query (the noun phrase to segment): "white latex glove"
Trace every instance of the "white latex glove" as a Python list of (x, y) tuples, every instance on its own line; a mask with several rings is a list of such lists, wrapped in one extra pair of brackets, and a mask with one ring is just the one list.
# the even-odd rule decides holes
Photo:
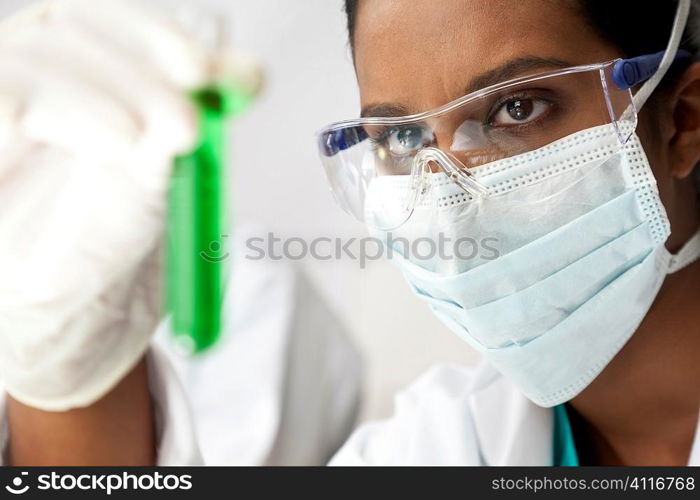
[(9, 394), (27, 405), (54, 412), (91, 404), (111, 389), (142, 357), (160, 316), (159, 250), (165, 215), (165, 201), (172, 156), (191, 149), (197, 137), (197, 118), (185, 92), (204, 83), (211, 68), (210, 56), (176, 27), (123, 0), (60, 0), (38, 4), (0, 24), (0, 375)]

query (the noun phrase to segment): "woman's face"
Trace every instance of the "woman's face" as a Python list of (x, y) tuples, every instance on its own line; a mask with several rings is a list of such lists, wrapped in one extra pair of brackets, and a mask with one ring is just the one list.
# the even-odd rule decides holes
[[(608, 61), (621, 56), (621, 50), (605, 40), (587, 22), (572, 0), (458, 0), (414, 0), (408, 1), (360, 0), (358, 8), (354, 39), (354, 56), (364, 116), (405, 115), (429, 110), (453, 100), (476, 88), (481, 88), (521, 76), (559, 69), (563, 66), (573, 66)], [(640, 116), (639, 134), (657, 176), (665, 205), (670, 206), (668, 198), (674, 195), (668, 185), (671, 179), (663, 144), (645, 116), (648, 112), (644, 110)], [(668, 211), (674, 225), (673, 210)]]

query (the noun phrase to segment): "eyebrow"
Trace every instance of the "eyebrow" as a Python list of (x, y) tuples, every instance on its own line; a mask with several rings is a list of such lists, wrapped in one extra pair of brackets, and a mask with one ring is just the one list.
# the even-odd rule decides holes
[(493, 69), (474, 77), (469, 83), (465, 89), (465, 95), (487, 87), (509, 80), (535, 69), (547, 69), (564, 68), (573, 66), (573, 64), (565, 60), (554, 58), (544, 58), (529, 56), (511, 60)]
[[(571, 62), (556, 58), (544, 58), (532, 56), (527, 56), (513, 59), (493, 69), (478, 75), (471, 79), (464, 91), (465, 95), (490, 86), (512, 79), (525, 73), (537, 69), (553, 69), (573, 66)], [(396, 117), (410, 114), (405, 106), (393, 103), (378, 103), (364, 106), (360, 117)]]
[(361, 113), (361, 117), (397, 117), (409, 115), (410, 113), (407, 108), (399, 104), (387, 103), (380, 103), (378, 104), (373, 104), (363, 107)]

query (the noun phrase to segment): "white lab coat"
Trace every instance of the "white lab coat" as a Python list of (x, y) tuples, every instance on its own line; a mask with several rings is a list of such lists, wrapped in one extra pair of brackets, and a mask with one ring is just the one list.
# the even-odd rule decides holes
[(173, 439), (161, 444), (160, 463), (171, 464), (199, 462), (220, 465), (312, 465), (325, 463), (346, 439), (354, 427), (361, 397), (362, 371), (360, 356), (337, 318), (298, 267), (284, 261), (248, 260), (240, 236), (239, 243), (224, 306), (228, 315), (221, 341), (209, 352), (201, 356), (183, 356), (174, 344), (166, 322), (156, 334), (151, 355), (152, 391), (160, 404), (159, 419), (162, 432)]
[[(530, 403), (510, 382), (486, 364), (474, 369), (451, 365), (437, 365), (396, 397), (394, 415), (388, 420), (362, 425), (331, 460), (331, 465), (552, 465), (553, 411)], [(156, 343), (148, 356), (158, 426), (158, 465), (213, 465), (251, 463), (302, 463), (294, 460), (275, 460), (275, 438), (281, 441), (280, 447), (293, 457), (296, 446), (304, 450), (309, 446), (319, 449), (306, 463), (314, 463), (337, 444), (335, 438), (323, 439), (333, 434), (308, 430), (319, 424), (334, 429), (347, 429), (349, 418), (332, 426), (332, 414), (321, 415), (314, 410), (308, 415), (310, 423), (303, 434), (285, 433), (285, 428), (293, 429), (293, 425), (280, 425), (275, 410), (266, 410), (262, 400), (281, 402), (267, 386), (251, 380), (250, 392), (261, 388), (266, 394), (249, 397), (230, 374), (235, 364), (212, 363), (211, 367), (200, 366), (195, 368), (219, 381), (230, 380), (235, 390), (227, 391), (225, 382), (216, 385), (198, 376), (191, 379), (186, 390), (179, 379), (187, 371), (172, 370), (173, 353)], [(333, 406), (332, 385), (327, 393), (311, 394), (290, 403), (299, 406), (298, 415), (304, 415), (304, 404), (311, 399), (313, 409), (326, 402)], [(688, 465), (700, 465), (700, 433), (697, 429)], [(318, 442), (305, 443), (305, 439), (318, 439)]]
[[(331, 465), (528, 465), (541, 466), (552, 465), (553, 431), (553, 410), (536, 406), (522, 395), (515, 386), (489, 366), (484, 364), (475, 369), (451, 365), (437, 365), (396, 397), (395, 414), (388, 420), (362, 425), (331, 460)], [(195, 428), (184, 409), (188, 404), (185, 394), (178, 386), (177, 379), (167, 374), (167, 358), (156, 361), (159, 384), (154, 386), (163, 420), (159, 460), (163, 465), (197, 463), (199, 459), (193, 450), (197, 447)], [(236, 433), (239, 429), (218, 427), (210, 429), (199, 427), (203, 444), (212, 439), (227, 439), (223, 432)], [(221, 398), (209, 411), (224, 414), (244, 402)], [(688, 465), (700, 465), (700, 434), (697, 429)], [(200, 413), (195, 398), (195, 414)]]
[[(233, 269), (232, 293), (225, 300), (231, 316), (218, 349), (200, 358), (181, 357), (172, 346), (166, 324), (159, 330), (148, 356), (150, 383), (156, 409), (159, 465), (304, 464), (324, 464), (341, 445), (353, 427), (361, 386), (359, 357), (340, 325), (302, 275), (287, 264), (238, 260)], [(532, 404), (506, 379), (485, 363), (474, 369), (450, 365), (437, 365), (396, 397), (395, 414), (387, 420), (360, 426), (331, 460), (331, 465), (552, 465), (553, 411)], [(689, 464), (700, 465), (700, 434), (697, 430)], [(4, 415), (3, 403), (0, 399), (0, 415)]]
[[(523, 465), (540, 466), (553, 465), (553, 409), (539, 407), (526, 398), (512, 383), (487, 364), (483, 363), (475, 369), (446, 365), (436, 366), (421, 377), (407, 390), (397, 396), (394, 415), (388, 420), (366, 425), (357, 430), (332, 461), (331, 465)], [(700, 465), (700, 431), (696, 429), (689, 465)]]
[[(250, 234), (265, 234), (250, 228), (240, 228), (233, 252), (233, 265), (224, 307), (226, 314), (221, 340), (210, 352), (198, 357), (183, 356), (174, 345), (166, 321), (156, 332), (148, 357), (150, 385), (155, 404), (159, 464), (274, 465), (309, 465), (326, 463), (352, 431), (359, 406), (362, 381), (361, 358), (342, 325), (297, 266), (284, 261), (246, 260), (245, 237)], [(2, 387), (0, 383), (0, 425), (3, 450), (7, 435)]]

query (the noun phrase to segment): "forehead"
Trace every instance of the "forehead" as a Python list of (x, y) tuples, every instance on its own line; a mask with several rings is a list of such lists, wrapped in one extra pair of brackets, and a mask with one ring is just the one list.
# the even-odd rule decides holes
[(573, 65), (604, 61), (618, 57), (618, 51), (604, 41), (586, 21), (572, 0), (360, 0), (354, 34), (355, 63), (363, 105), (378, 102), (390, 102), (400, 104), (413, 112), (429, 109), (461, 96), (470, 79), (518, 57), (539, 57), (569, 61)]

